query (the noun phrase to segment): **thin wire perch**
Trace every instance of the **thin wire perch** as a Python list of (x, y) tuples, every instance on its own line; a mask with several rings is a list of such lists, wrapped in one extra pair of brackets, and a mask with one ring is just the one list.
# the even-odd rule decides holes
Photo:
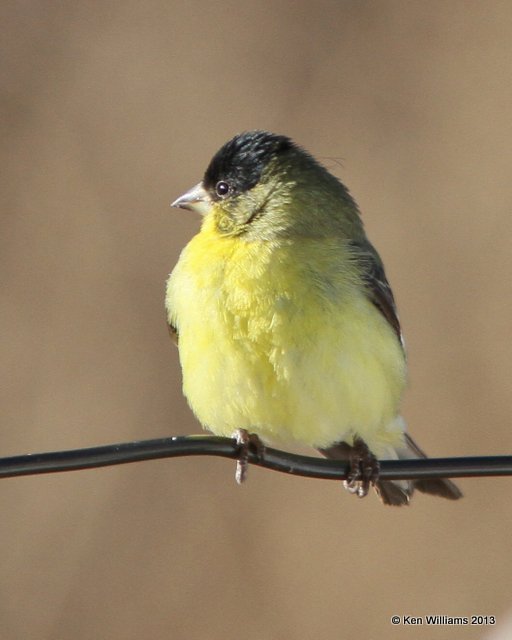
[[(237, 459), (241, 448), (235, 439), (212, 436), (177, 436), (171, 437), (72, 450), (20, 455), (0, 459), (0, 478), (86, 469), (163, 458), (207, 455)], [(388, 480), (496, 476), (512, 475), (512, 456), (481, 456), (477, 457), (437, 458), (406, 460), (384, 460), (380, 462), (380, 478)], [(337, 480), (345, 479), (348, 471), (348, 463), (293, 454), (265, 446), (263, 457), (249, 451), (249, 463), (276, 471), (313, 478)]]

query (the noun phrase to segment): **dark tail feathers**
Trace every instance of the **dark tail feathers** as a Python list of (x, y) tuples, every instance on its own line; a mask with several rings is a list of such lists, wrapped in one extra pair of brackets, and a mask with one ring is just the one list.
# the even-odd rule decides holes
[[(452, 500), (460, 499), (463, 495), (455, 483), (448, 479), (425, 479), (421, 480), (416, 480), (412, 481), (413, 487), (423, 493), (429, 494), (446, 498)], [(404, 434), (407, 450), (405, 455), (399, 457), (410, 458), (427, 458), (427, 455), (421, 450), (407, 433)]]

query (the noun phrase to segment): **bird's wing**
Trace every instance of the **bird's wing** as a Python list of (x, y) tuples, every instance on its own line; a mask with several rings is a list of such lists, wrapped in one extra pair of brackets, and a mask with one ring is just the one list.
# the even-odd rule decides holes
[(359, 263), (362, 269), (363, 280), (368, 292), (369, 297), (385, 318), (396, 334), (403, 348), (405, 347), (393, 294), (385, 274), (384, 268), (381, 259), (371, 244), (366, 241), (352, 241), (351, 245), (354, 251), (354, 257)]
[(171, 338), (176, 345), (178, 345), (178, 331), (176, 327), (171, 323), (167, 320), (167, 324), (169, 332), (169, 334)]

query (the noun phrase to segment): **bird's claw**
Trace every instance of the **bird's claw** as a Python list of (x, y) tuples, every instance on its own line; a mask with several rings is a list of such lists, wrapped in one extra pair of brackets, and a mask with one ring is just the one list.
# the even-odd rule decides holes
[(255, 453), (257, 457), (261, 459), (264, 453), (264, 444), (256, 434), (250, 433), (245, 429), (237, 429), (233, 435), (238, 446), (238, 457), (236, 465), (235, 479), (238, 484), (242, 484), (246, 480), (249, 466), (249, 457), (250, 453)]
[(375, 484), (379, 476), (380, 466), (377, 458), (373, 455), (364, 441), (360, 438), (355, 438), (350, 452), (349, 463), (349, 471), (346, 479), (343, 484), (345, 488), (350, 493), (354, 494), (361, 498), (365, 497), (368, 493), (370, 486)]

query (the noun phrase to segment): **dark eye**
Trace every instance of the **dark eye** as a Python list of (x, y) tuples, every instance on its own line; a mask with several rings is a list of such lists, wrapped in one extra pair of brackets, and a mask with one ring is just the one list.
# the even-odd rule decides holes
[(215, 189), (218, 196), (222, 198), (229, 194), (230, 190), (230, 186), (227, 182), (223, 181), (219, 181), (216, 185)]

